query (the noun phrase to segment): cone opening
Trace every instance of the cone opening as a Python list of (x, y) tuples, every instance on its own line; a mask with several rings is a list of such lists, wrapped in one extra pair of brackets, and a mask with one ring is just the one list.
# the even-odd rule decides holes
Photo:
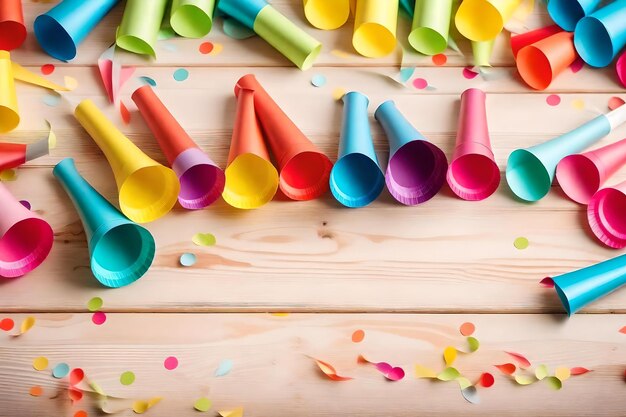
[(186, 4), (178, 7), (172, 14), (170, 19), (170, 23), (175, 32), (179, 35), (188, 38), (202, 38), (210, 32), (212, 25), (212, 21), (211, 16), (207, 15), (200, 7), (192, 4)]
[(401, 146), (391, 158), (387, 167), (386, 182), (389, 190), (393, 197), (400, 202), (407, 205), (412, 205), (424, 202), (435, 196), (442, 186), (445, 180), (447, 168), (447, 161), (444, 153), (436, 146), (426, 141), (420, 140), (415, 140)]
[(138, 37), (131, 35), (123, 35), (116, 38), (116, 44), (123, 49), (135, 53), (139, 54), (155, 56), (156, 54), (153, 48), (149, 43)]
[(53, 242), (53, 232), (49, 224), (44, 220), (37, 218), (28, 218), (14, 224), (0, 239), (0, 276), (11, 278), (21, 276), (33, 270), (43, 262), (50, 252)]
[(0, 105), (0, 133), (5, 133), (13, 130), (19, 125), (20, 119), (19, 114), (11, 108)]
[(136, 222), (141, 223), (153, 221), (168, 213), (175, 204), (177, 199), (180, 188), (178, 179), (172, 170), (159, 165), (141, 168), (130, 175), (124, 182), (120, 188), (119, 197), (120, 207), (122, 211), (127, 217)]
[[(348, 19), (350, 12), (349, 0), (310, 0), (305, 3), (304, 9), (307, 20), (315, 27), (324, 30), (333, 30), (338, 28), (344, 24)], [(337, 3), (341, 3), (339, 7)]]
[(217, 200), (222, 193), (225, 181), (223, 172), (219, 167), (209, 164), (199, 164), (191, 167), (182, 173), (179, 178), (180, 182), (180, 191), (178, 200), (183, 208), (190, 209), (200, 209), (208, 206)]
[(143, 227), (128, 223), (113, 228), (104, 234), (98, 241), (92, 249), (91, 260), (91, 268), (94, 275), (103, 285), (115, 288), (127, 285), (142, 277), (148, 270), (153, 260), (155, 252), (155, 243), (151, 234)]
[(428, 27), (418, 27), (409, 34), (408, 40), (411, 46), (417, 51), (426, 55), (435, 55), (443, 52), (447, 47), (447, 38), (443, 36), (437, 31)]
[(626, 239), (626, 216), (623, 214), (626, 213), (626, 195), (620, 191), (616, 189), (609, 188), (602, 194), (598, 208), (600, 219), (606, 228), (607, 232), (614, 236), (617, 239), (622, 240)]
[(332, 165), (327, 156), (321, 153), (308, 151), (299, 153), (293, 157), (285, 164), (280, 173), (280, 188), (287, 197), (294, 200), (309, 200), (317, 198), (327, 191), (329, 177)]
[(496, 163), (490, 158), (484, 155), (478, 154), (466, 154), (458, 158), (450, 164), (447, 175), (448, 184), (454, 193), (462, 199), (473, 201), (482, 200), (493, 194), (498, 188), (500, 181), (500, 172)]
[(566, 0), (550, 0), (547, 8), (551, 18), (558, 25), (565, 30), (570, 32), (574, 30), (578, 21), (585, 16), (585, 11), (582, 6), (578, 1)]
[(308, 70), (312, 67), (314, 62), (320, 53), (322, 48), (322, 44), (319, 44), (313, 48), (306, 57), (300, 66), (300, 69), (304, 70)]
[(231, 206), (242, 209), (251, 209), (260, 207), (272, 200), (278, 188), (278, 174), (274, 166), (268, 161), (254, 154), (249, 153), (237, 156), (226, 170), (226, 181), (223, 194), (224, 200)]
[(567, 296), (557, 281), (558, 280), (553, 280), (555, 285), (555, 289), (558, 296), (568, 315), (569, 316), (571, 316), (572, 312), (570, 302)]
[(517, 67), (521, 77), (530, 87), (539, 90), (545, 90), (551, 83), (554, 77), (552, 66), (548, 58), (542, 50), (533, 45), (530, 45), (523, 48), (518, 52), (517, 59)]
[(461, 4), (455, 17), (455, 23), (459, 32), (472, 41), (487, 41), (495, 38), (502, 29), (504, 24), (501, 14), (496, 7), (486, 0), (464, 0)]
[(394, 34), (384, 26), (377, 23), (369, 22), (371, 23), (364, 23), (354, 30), (353, 38), (352, 42), (355, 49), (359, 53), (364, 56), (372, 58), (382, 57), (388, 55), (395, 49), (396, 43), (396, 39)]
[(363, 154), (357, 153), (351, 153), (341, 158), (334, 166), (331, 172), (330, 181), (330, 189), (335, 198), (343, 205), (354, 208), (366, 206), (375, 200), (381, 193), (385, 183), (384, 175), (375, 161)]
[(614, 53), (613, 48), (613, 42), (607, 29), (601, 21), (594, 17), (589, 16), (580, 20), (576, 26), (574, 41), (577, 52), (584, 61), (591, 66), (596, 67), (604, 67), (610, 64), (613, 58)]
[(27, 35), (26, 27), (18, 22), (10, 21), (5, 21), (0, 24), (0, 49), (5, 50), (12, 50), (17, 48), (22, 45)]
[(62, 24), (49, 15), (43, 14), (36, 18), (34, 24), (34, 31), (39, 44), (46, 53), (55, 58), (64, 61), (68, 61), (76, 57), (77, 48), (71, 36)]
[(512, 192), (519, 198), (526, 201), (536, 201), (542, 198), (549, 192), (552, 179), (546, 168), (543, 164), (534, 154), (527, 150), (520, 149), (513, 152), (509, 158), (506, 171), (506, 180)]
[(557, 180), (562, 189), (567, 196), (574, 201), (581, 204), (588, 204), (592, 197), (599, 189), (601, 185), (601, 178), (597, 166), (587, 156), (580, 154), (570, 155), (561, 160), (557, 166), (556, 175)]
[(589, 224), (595, 236), (604, 244), (612, 248), (622, 248), (626, 246), (626, 237), (624, 233), (626, 229), (621, 228), (621, 238), (619, 235), (620, 233), (615, 225), (611, 225), (608, 218), (612, 218), (616, 215), (609, 214), (607, 217), (607, 212), (617, 209), (611, 206), (611, 202), (607, 207), (607, 196), (614, 193), (622, 194), (617, 190), (610, 188), (606, 188), (597, 192), (593, 197), (589, 203), (587, 213)]

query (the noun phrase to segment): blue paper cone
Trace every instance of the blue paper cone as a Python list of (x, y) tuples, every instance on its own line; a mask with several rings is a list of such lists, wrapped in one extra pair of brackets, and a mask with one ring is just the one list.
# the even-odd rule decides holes
[(570, 32), (574, 31), (575, 27), (579, 20), (595, 11), (602, 0), (550, 0), (547, 6), (548, 13), (554, 22), (563, 29)]
[(584, 61), (591, 66), (596, 67), (604, 67), (609, 65), (615, 58), (621, 49), (626, 46), (626, 0), (617, 0), (581, 19), (576, 25), (574, 37), (574, 41), (577, 52)]

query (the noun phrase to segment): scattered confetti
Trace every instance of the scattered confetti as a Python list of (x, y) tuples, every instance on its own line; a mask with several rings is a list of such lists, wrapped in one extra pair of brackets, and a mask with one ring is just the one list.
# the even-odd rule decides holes
[(625, 103), (624, 99), (620, 98), (621, 97), (613, 96), (615, 97), (611, 97), (608, 102), (608, 106), (609, 110), (614, 110), (621, 106)]
[(243, 417), (243, 413), (244, 411), (243, 407), (239, 407), (231, 410), (219, 411), (218, 410), (218, 414), (222, 417)]
[(98, 297), (93, 297), (89, 301), (88, 300), (87, 307), (90, 312), (94, 312), (100, 310), (103, 305), (103, 301), (102, 298)]
[(74, 90), (78, 87), (78, 82), (74, 77), (68, 76), (64, 76), (64, 84), (67, 89), (71, 91)]
[(431, 369), (418, 364), (418, 365), (415, 366), (415, 373), (417, 378), (435, 378), (437, 377), (437, 373), (433, 370)]
[(67, 376), (70, 371), (70, 368), (68, 364), (64, 363), (59, 363), (53, 368), (52, 372), (52, 376), (55, 378), (59, 379), (64, 377)]
[(223, 21), (223, 30), (226, 35), (234, 39), (238, 40), (242, 40), (247, 39), (256, 35), (256, 33), (251, 29), (241, 24), (236, 20), (232, 18), (225, 18)]
[(400, 71), (400, 82), (405, 83), (411, 78), (415, 71), (415, 67), (410, 67), (408, 68), (402, 68)]
[(460, 376), (460, 375), (459, 371), (455, 368), (451, 367), (447, 367), (447, 368), (438, 374), (437, 374), (436, 378), (442, 381), (449, 381), (454, 380)]
[(570, 68), (573, 73), (577, 73), (578, 72), (582, 69), (584, 65), (584, 61), (579, 57), (577, 57), (575, 61), (570, 65)]
[(570, 378), (571, 374), (571, 370), (569, 368), (565, 367), (560, 367), (555, 370), (555, 372), (554, 376), (560, 380), (562, 382)]
[(175, 81), (181, 82), (187, 80), (189, 76), (189, 71), (183, 68), (178, 68), (180, 69), (175, 70), (173, 74), (173, 77)]
[(215, 376), (218, 377), (224, 376), (228, 374), (232, 369), (233, 365), (233, 361), (229, 359), (226, 359), (221, 361), (214, 373)]
[(336, 99), (337, 101), (342, 99), (346, 92), (344, 88), (339, 87), (334, 89), (333, 88), (332, 95), (335, 101)]
[(185, 267), (189, 267), (193, 266), (196, 262), (196, 257), (194, 254), (190, 253), (185, 253), (180, 256), (180, 260), (179, 261), (181, 265)]
[(14, 327), (14, 321), (10, 318), (5, 318), (1, 320), (0, 321), (0, 330), (7, 332), (13, 329)]
[(550, 94), (552, 95), (547, 96), (546, 101), (547, 104), (551, 106), (556, 106), (560, 104), (561, 100), (560, 96), (555, 94)]
[(209, 54), (213, 51), (214, 47), (214, 44), (210, 42), (204, 42), (199, 45), (199, 52), (203, 54)]
[(49, 363), (48, 359), (46, 357), (40, 356), (42, 357), (38, 357), (33, 360), (33, 367), (35, 370), (40, 371), (44, 370), (48, 367)]
[(321, 371), (330, 379), (334, 381), (343, 381), (352, 380), (352, 377), (345, 377), (338, 375), (334, 367), (331, 365), (323, 361), (317, 359), (313, 359)]
[(543, 365), (539, 365), (535, 370), (535, 376), (538, 380), (542, 380), (547, 377), (549, 373), (548, 369), (546, 365), (542, 364)]
[(202, 412), (206, 412), (211, 408), (212, 404), (211, 400), (205, 397), (202, 397), (195, 401), (194, 406), (194, 408), (198, 411)]
[(544, 379), (544, 380), (552, 389), (556, 390), (560, 390), (562, 387), (562, 381), (558, 378), (554, 376), (549, 376)]
[(359, 329), (359, 330), (354, 331), (351, 338), (353, 343), (359, 343), (363, 341), (365, 336), (365, 332), (364, 331)]
[(460, 330), (461, 335), (466, 336), (470, 336), (474, 333), (475, 329), (475, 325), (470, 322), (466, 322), (461, 325), (459, 330)]
[(69, 375), (69, 382), (70, 386), (74, 386), (79, 384), (84, 378), (84, 371), (80, 368), (74, 368), (76, 369), (72, 369)]
[(278, 317), (285, 317), (289, 316), (290, 313), (286, 312), (273, 312), (275, 313), (270, 313), (270, 315)]
[(510, 363), (504, 363), (506, 364), (497, 365), (493, 365), (497, 368), (503, 373), (508, 375), (512, 375), (516, 371), (516, 367), (514, 364)]
[(479, 74), (470, 67), (465, 67), (462, 72), (465, 79), (473, 79)]
[(120, 99), (120, 113), (122, 120), (126, 125), (130, 124), (131, 119), (131, 115), (128, 109), (124, 103)]
[(518, 353), (505, 351), (505, 352), (516, 360), (521, 368), (527, 368), (531, 366), (531, 362), (522, 355)]
[(210, 55), (216, 55), (222, 52), (223, 48), (223, 45), (219, 43), (215, 43), (213, 46), (213, 50), (211, 51)]
[(121, 374), (120, 379), (120, 383), (123, 385), (127, 386), (132, 384), (135, 380), (135, 374), (130, 371), (126, 371)]
[(515, 239), (514, 243), (514, 247), (520, 250), (526, 249), (529, 245), (529, 242), (527, 238), (523, 237), (519, 237)]
[(325, 76), (321, 74), (317, 74), (313, 76), (311, 80), (311, 84), (316, 87), (323, 87), (326, 83), (327, 81)]
[(83, 397), (83, 393), (80, 390), (73, 388), (70, 387), (68, 390), (68, 397), (74, 402), (80, 401)]
[(440, 66), (442, 66), (446, 64), (447, 62), (447, 56), (444, 54), (437, 54), (433, 56), (432, 57), (432, 61), (435, 65)]
[(520, 385), (529, 385), (537, 381), (535, 377), (527, 375), (515, 375), (514, 378), (516, 382)]
[(460, 375), (457, 379), (456, 377), (456, 381), (459, 385), (461, 389), (462, 390), (467, 388), (473, 385), (470, 380), (465, 377), (461, 376)]
[(579, 110), (583, 110), (585, 107), (585, 102), (581, 99), (576, 99), (572, 101), (571, 104), (573, 108)]
[(461, 390), (462, 395), (466, 401), (467, 401), (472, 404), (478, 404), (480, 403), (480, 399), (478, 395), (477, 389), (473, 386), (471, 386)]
[(428, 83), (425, 79), (421, 78), (415, 78), (412, 83), (415, 88), (418, 89), (425, 89), (427, 86), (428, 88)]
[[(626, 334), (626, 326), (622, 327), (619, 331), (620, 333), (625, 334)], [(9, 318), (8, 320), (10, 320)]]
[(572, 376), (576, 376), (585, 374), (589, 372), (591, 372), (592, 371), (583, 367), (575, 367), (570, 370)]
[(156, 397), (147, 401), (139, 400), (138, 400), (134, 402), (132, 407), (133, 411), (137, 414), (141, 414), (145, 413), (149, 409), (160, 402), (162, 399), (162, 397)]
[(105, 313), (100, 311), (96, 311), (92, 316), (92, 322), (97, 325), (101, 325), (105, 323), (107, 319), (107, 317)]
[(153, 87), (156, 87), (157, 85), (156, 81), (152, 78), (147, 76), (140, 76), (139, 79), (141, 81), (145, 84), (149, 85)]
[(31, 204), (26, 200), (20, 200), (19, 203), (23, 205), (23, 206), (29, 210), (31, 210)]
[(363, 356), (364, 355), (359, 355), (358, 360), (359, 363), (364, 363), (374, 365), (379, 372), (382, 373), (385, 378), (391, 381), (398, 381), (404, 378), (405, 374), (404, 370), (400, 367), (392, 367), (389, 363), (385, 362), (378, 362), (378, 363), (370, 361)]
[(478, 350), (480, 346), (480, 342), (474, 337), (468, 337), (467, 340), (470, 352), (474, 352)]
[(214, 235), (210, 233), (197, 233), (192, 237), (192, 241), (195, 245), (200, 246), (212, 246), (216, 244), (216, 239)]
[(168, 356), (164, 361), (164, 365), (165, 369), (169, 370), (173, 370), (177, 368), (179, 363), (177, 358), (173, 356)]
[(549, 288), (554, 288), (555, 285), (553, 279), (550, 277), (545, 277), (547, 278), (543, 278), (539, 283), (542, 287)]
[(82, 410), (77, 410), (73, 416), (74, 417), (88, 417), (88, 413), (86, 411)]
[(41, 73), (44, 75), (49, 75), (53, 73), (55, 69), (55, 66), (52, 64), (46, 64), (41, 66)]
[(17, 178), (17, 170), (15, 169), (8, 169), (6, 170), (0, 171), (0, 181), (15, 181)]
[(20, 329), (18, 336), (26, 333), (30, 330), (32, 329), (35, 324), (36, 320), (33, 316), (28, 316), (21, 322)]
[(34, 386), (29, 389), (29, 393), (31, 396), (38, 397), (42, 395), (43, 393), (43, 388), (40, 386)]
[(51, 107), (55, 107), (60, 103), (61, 99), (61, 95), (55, 91), (48, 91), (48, 93), (47, 94), (43, 96), (42, 101), (46, 105)]
[(479, 379), (478, 384), (483, 387), (488, 388), (494, 385), (495, 381), (494, 376), (490, 373), (486, 372), (480, 375)]
[(457, 357), (457, 351), (454, 347), (450, 346), (449, 346), (444, 349), (443, 355), (446, 366), (450, 366), (453, 364)]

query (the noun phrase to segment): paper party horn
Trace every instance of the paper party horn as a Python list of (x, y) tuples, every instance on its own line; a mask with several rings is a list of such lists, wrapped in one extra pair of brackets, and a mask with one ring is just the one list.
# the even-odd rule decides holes
[(414, 17), (415, 1), (416, 0), (400, 0), (399, 3), (400, 7), (411, 19)]
[(375, 200), (381, 193), (385, 185), (385, 179), (378, 162), (377, 156), (375, 152), (369, 124), (367, 109), (370, 100), (364, 95), (357, 92), (349, 92), (343, 96), (344, 106), (342, 128), (340, 138), (338, 160), (331, 171), (330, 180), (330, 189), (335, 198), (342, 204), (348, 207), (356, 208), (366, 206)]
[(567, 196), (574, 201), (583, 204), (588, 204), (592, 197), (613, 174), (620, 168), (626, 164), (626, 139), (619, 141), (595, 150), (580, 154), (569, 155), (561, 160), (557, 166), (556, 173), (556, 177), (559, 184)]
[(389, 160), (385, 176), (387, 187), (394, 198), (405, 205), (414, 205), (422, 203), (434, 197), (444, 184), (448, 165), (446, 157), (441, 149), (426, 140), (409, 122), (399, 111), (392, 100), (380, 104), (375, 113), (375, 118), (382, 126), (388, 139), (390, 147)]
[(29, 210), (16, 200), (6, 187), (0, 181), (0, 277), (11, 278), (22, 276), (38, 267), (47, 257), (53, 244), (53, 231), (48, 223), (35, 213)]
[(618, 78), (624, 88), (626, 88), (626, 50), (620, 57), (617, 61), (616, 66), (616, 70)]
[(626, 46), (626, 0), (616, 0), (606, 6), (583, 18), (577, 24), (575, 30), (574, 41), (577, 52), (584, 61), (591, 66), (596, 67), (604, 67), (609, 65), (621, 50)]
[(21, 0), (4, 0), (0, 2), (0, 50), (12, 50), (17, 48), (22, 45), (27, 36), (27, 32), (24, 24), (24, 20)]
[(119, 204), (122, 212), (130, 219), (139, 223), (144, 223), (156, 220), (169, 212), (175, 204), (180, 190), (180, 185), (176, 174), (170, 169), (163, 166), (146, 155), (114, 126), (95, 105), (91, 100), (83, 100), (76, 108), (74, 113), (75, 117), (104, 153), (114, 173), (119, 193)]
[(618, 289), (626, 283), (626, 254), (621, 256), (593, 265), (555, 277), (553, 279), (556, 291), (569, 316), (575, 313), (588, 304)]
[(435, 55), (444, 52), (448, 44), (449, 28), (452, 10), (453, 0), (416, 0), (413, 18), (412, 28), (408, 38), (410, 45), (417, 51), (427, 55)]
[(224, 189), (225, 179), (223, 171), (199, 148), (168, 110), (155, 93), (150, 85), (146, 85), (136, 90), (132, 95), (132, 99), (136, 104), (143, 118), (153, 134), (180, 182), (180, 192), (178, 200), (182, 207), (189, 209), (200, 209), (206, 207), (216, 201)]
[(79, 215), (85, 231), (90, 255), (90, 264), (93, 275), (104, 286), (116, 288), (128, 285), (142, 277), (148, 270), (155, 256), (155, 242), (149, 231), (131, 221), (121, 213), (90, 185), (77, 171), (73, 159), (67, 157), (57, 164), (53, 170), (54, 175), (68, 194)]
[(251, 209), (260, 207), (272, 200), (277, 191), (279, 184), (279, 178), (278, 173), (271, 162), (254, 109), (254, 91), (246, 89), (240, 89), (237, 99), (237, 108), (230, 149), (227, 168), (225, 172), (226, 176), (226, 183), (222, 196), (227, 203), (234, 207), (242, 209)]
[(472, 41), (485, 41), (493, 39), (501, 32), (505, 24), (512, 16), (515, 10), (520, 4), (522, 0), (464, 0), (459, 7), (455, 19), (455, 23), (458, 30), (463, 36)]
[(571, 131), (546, 142), (527, 149), (517, 149), (509, 156), (506, 171), (507, 183), (514, 194), (519, 198), (526, 201), (537, 201), (545, 196), (549, 192), (558, 162), (565, 157), (579, 152), (588, 147), (610, 133), (614, 129), (626, 121), (626, 106), (622, 106), (606, 114), (599, 116)]
[(4, 143), (0, 143), (0, 171), (17, 167), (27, 162), (45, 155), (49, 154), (49, 142), (47, 137), (37, 142), (30, 144)]
[(517, 68), (523, 80), (531, 87), (538, 90), (545, 90), (559, 74), (568, 68), (575, 61), (577, 56), (573, 41), (573, 34), (570, 32), (560, 32), (555, 34), (523, 48), (518, 52), (516, 62)]
[(40, 45), (45, 52), (54, 58), (64, 61), (69, 61), (76, 56), (77, 48), (80, 44), (109, 11), (117, 4), (120, 0), (64, 0), (44, 14), (40, 15), (35, 19), (34, 26), (35, 35)]
[(556, 24), (536, 29), (535, 30), (511, 36), (510, 41), (512, 52), (515, 58), (517, 58), (518, 52), (524, 47), (532, 44), (562, 31)]
[(18, 110), (17, 96), (15, 86), (12, 66), (9, 52), (0, 50), (0, 133), (6, 133), (16, 128), (20, 121)]
[(356, 7), (355, 22), (352, 43), (356, 51), (360, 54), (364, 56), (373, 58), (385, 56), (393, 52), (396, 46), (396, 32), (398, 9), (398, 0), (358, 0)]
[(207, 35), (210, 31), (212, 26), (214, 6), (216, 0), (172, 0), (170, 16), (170, 24), (172, 28), (178, 35), (189, 38), (201, 38)]
[(235, 19), (245, 26), (253, 30), (261, 37), (301, 69), (305, 70), (310, 68), (321, 51), (321, 43), (301, 29), (264, 0), (220, 0), (217, 6), (219, 11)]
[(550, 16), (555, 23), (565, 30), (573, 32), (579, 20), (593, 12), (601, 2), (601, 0), (550, 0), (547, 5), (547, 9)]
[(254, 90), (254, 102), (256, 113), (266, 138), (279, 168), (279, 187), (288, 198), (295, 200), (309, 200), (317, 198), (326, 192), (329, 186), (328, 181), (332, 165), (328, 157), (324, 154), (306, 137), (273, 100), (252, 74), (248, 74), (239, 79), (235, 88), (235, 93), (237, 97), (242, 89)]
[(157, 38), (165, 12), (169, 0), (127, 0), (121, 23), (116, 34), (116, 44), (121, 48), (134, 53), (147, 55), (156, 56), (155, 47)]
[(596, 237), (603, 243), (608, 246), (617, 249), (626, 247), (626, 223), (624, 214), (626, 209), (626, 181), (614, 186), (601, 189), (592, 196), (587, 209), (588, 220), (591, 228)]
[(474, 201), (482, 200), (490, 196), (497, 190), (500, 180), (500, 172), (496, 163), (491, 147), (487, 122), (486, 107), (486, 94), (481, 90), (472, 88), (463, 92), (461, 96), (461, 102), (458, 128), (454, 155), (447, 172), (447, 182), (454, 193), (462, 199)]
[(344, 25), (350, 16), (351, 0), (303, 0), (303, 4), (305, 16), (310, 23), (316, 28), (324, 30), (334, 30)]

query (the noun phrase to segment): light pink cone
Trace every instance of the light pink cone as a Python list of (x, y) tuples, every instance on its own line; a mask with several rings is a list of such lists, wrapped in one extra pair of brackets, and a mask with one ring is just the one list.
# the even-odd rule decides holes
[(617, 249), (626, 247), (626, 181), (615, 186), (602, 189), (596, 193), (590, 200), (587, 211), (588, 219), (591, 228), (596, 237), (605, 245)]

